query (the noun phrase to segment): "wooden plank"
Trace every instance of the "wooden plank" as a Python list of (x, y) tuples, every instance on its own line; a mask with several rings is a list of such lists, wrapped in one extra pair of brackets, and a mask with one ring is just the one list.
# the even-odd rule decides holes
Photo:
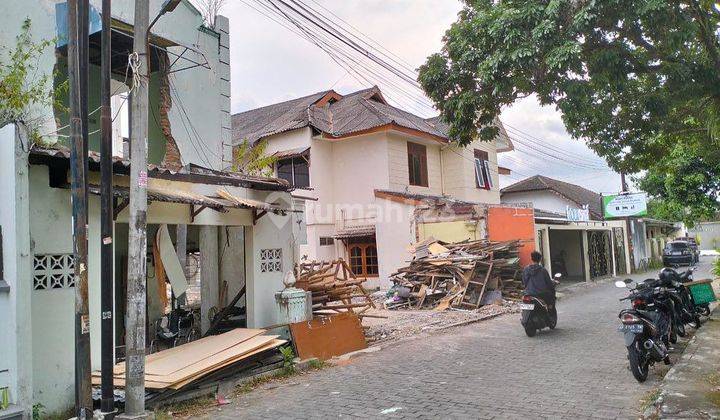
[(357, 315), (348, 312), (310, 321), (291, 324), (290, 328), (294, 344), (300, 358), (305, 359), (316, 357), (322, 360), (326, 360), (334, 356), (338, 356), (353, 351), (363, 349), (367, 347), (363, 330), (359, 319)]
[(186, 373), (182, 377), (187, 376), (187, 372), (198, 370), (200, 366), (204, 366), (210, 361), (215, 361), (219, 358), (226, 358), (232, 354), (241, 354), (245, 352), (251, 351), (272, 340), (275, 336), (268, 336), (258, 335), (250, 338), (237, 340), (231, 346), (221, 345), (215, 346), (213, 342), (203, 348), (192, 351), (183, 352), (173, 356), (161, 359), (154, 363), (146, 364), (146, 375), (152, 375), (161, 377), (170, 376), (180, 373)]
[[(237, 343), (265, 333), (265, 329), (246, 329), (238, 328), (216, 336), (210, 336), (199, 339), (186, 344), (158, 352), (150, 354), (146, 356), (146, 373), (147, 367), (155, 363), (160, 363), (160, 360), (170, 357), (174, 357), (181, 354), (191, 355), (206, 352), (208, 348), (215, 349), (214, 354), (229, 347), (236, 345)], [(125, 363), (122, 362), (115, 365), (113, 372), (117, 374), (125, 372)]]
[(231, 365), (252, 356), (280, 346), (286, 344), (288, 340), (279, 339), (275, 339), (264, 346), (242, 355), (237, 358), (231, 359), (215, 367), (211, 370), (197, 374), (182, 381), (175, 383), (170, 386), (171, 389), (179, 389), (188, 384), (203, 377), (210, 373)]

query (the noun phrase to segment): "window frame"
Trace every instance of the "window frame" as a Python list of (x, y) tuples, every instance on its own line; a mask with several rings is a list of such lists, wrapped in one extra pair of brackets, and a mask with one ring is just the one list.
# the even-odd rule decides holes
[(335, 239), (333, 237), (329, 236), (320, 236), (319, 239), (319, 246), (333, 246), (334, 244)]
[[(369, 243), (362, 242), (364, 243), (349, 243), (347, 246), (347, 252), (348, 264), (351, 271), (355, 276), (370, 278), (374, 278), (379, 277), (379, 256), (376, 243), (375, 242)], [(357, 247), (360, 251), (360, 272), (355, 272), (354, 268), (355, 266), (352, 250)], [(374, 248), (374, 255), (370, 256), (375, 258), (375, 264), (368, 264), (368, 249)], [(375, 273), (369, 273), (368, 271), (368, 266), (375, 267)]]
[[(306, 156), (294, 156), (289, 158), (278, 159), (275, 165), (276, 169), (275, 172), (277, 177), (282, 179), (286, 179), (292, 186), (300, 188), (309, 188), (311, 184), (310, 179), (310, 163)], [(304, 164), (307, 168), (307, 185), (298, 185), (297, 183), (296, 166), (299, 164)], [(280, 176), (280, 167), (281, 163), (286, 164), (284, 163), (290, 161), (290, 174), (291, 180), (287, 180), (287, 179)]]
[(474, 157), (473, 166), (475, 177), (476, 188), (487, 190), (491, 190), (494, 186), (489, 161), (489, 155), (487, 151), (476, 149), (474, 149)]
[[(428, 178), (427, 153), (427, 146), (420, 144), (411, 142), (407, 142), (408, 168), (408, 181), (410, 186), (429, 187)], [(414, 173), (414, 158), (417, 158), (419, 166), (418, 169), (420, 171), (419, 175)]]

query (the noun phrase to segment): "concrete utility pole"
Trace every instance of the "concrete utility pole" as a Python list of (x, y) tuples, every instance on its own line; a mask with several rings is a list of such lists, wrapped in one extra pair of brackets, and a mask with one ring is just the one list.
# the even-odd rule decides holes
[(73, 242), (75, 289), (75, 411), (78, 419), (88, 419), (92, 417), (92, 403), (90, 350), (88, 286), (87, 200), (87, 108), (87, 98), (82, 95), (87, 93), (87, 72), (88, 68), (86, 47), (87, 41), (83, 42), (83, 33), (87, 33), (87, 0), (68, 0), (68, 72), (70, 87), (69, 96), (71, 137), (70, 141), (71, 193), (73, 220)]
[(101, 277), (100, 281), (101, 299), (101, 410), (106, 419), (112, 419), (114, 411), (113, 368), (114, 364), (114, 345), (113, 310), (114, 298), (113, 233), (113, 208), (112, 204), (113, 192), (112, 149), (111, 83), (111, 0), (102, 0), (101, 75), (101, 156), (100, 160), (101, 172)]
[[(630, 267), (630, 271), (631, 273), (635, 270), (634, 261), (633, 247), (632, 238), (633, 238), (631, 221), (629, 217), (625, 217), (626, 226), (626, 230), (628, 237), (628, 251)], [(622, 193), (628, 193), (629, 191), (628, 186), (626, 180), (626, 176), (624, 172), (620, 172)]]
[(147, 225), (147, 186), (148, 182), (147, 165), (149, 56), (148, 55), (147, 36), (149, 21), (149, 0), (136, 0), (134, 16), (134, 51), (130, 59), (133, 72), (133, 79), (131, 109), (131, 157), (128, 262), (126, 329), (126, 383), (125, 387), (126, 399), (124, 418), (145, 418), (145, 386), (144, 382), (145, 366), (146, 279)]

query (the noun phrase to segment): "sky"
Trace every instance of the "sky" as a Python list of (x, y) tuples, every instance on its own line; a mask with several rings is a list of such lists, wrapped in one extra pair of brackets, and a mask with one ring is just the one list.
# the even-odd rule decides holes
[[(232, 71), (232, 112), (234, 113), (291, 99), (332, 88), (342, 94), (368, 87), (368, 83), (359, 81), (337, 64), (322, 50), (250, 7), (260, 0), (228, 0), (220, 13), (230, 18), (231, 67)], [(572, 139), (565, 130), (559, 112), (552, 106), (542, 107), (531, 97), (517, 102), (503, 111), (501, 118), (511, 138), (515, 139), (516, 151), (500, 154), (499, 164), (513, 170), (512, 177), (502, 176), (501, 186), (506, 186), (526, 177), (538, 174), (578, 184), (597, 192), (612, 193), (620, 190), (620, 176), (609, 170), (601, 158), (596, 155), (581, 141)], [(419, 67), (429, 55), (442, 49), (442, 35), (456, 19), (461, 6), (458, 0), (306, 0), (308, 4), (316, 8), (318, 3), (329, 10), (414, 68)], [(542, 152), (556, 155), (548, 147), (562, 150), (563, 159), (575, 165), (546, 157)], [(594, 168), (601, 165), (604, 169), (578, 168), (577, 162), (581, 162)], [(407, 103), (393, 104), (412, 112)], [(382, 91), (384, 84), (378, 83)]]

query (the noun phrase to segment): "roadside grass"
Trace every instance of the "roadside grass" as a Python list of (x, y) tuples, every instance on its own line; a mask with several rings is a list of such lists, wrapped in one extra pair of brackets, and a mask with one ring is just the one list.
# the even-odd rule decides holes
[(655, 388), (644, 395), (640, 400), (640, 407), (642, 412), (646, 411), (656, 403), (661, 394), (661, 390), (659, 388)]
[[(159, 407), (154, 412), (155, 420), (170, 420), (176, 417), (186, 417), (191, 418), (198, 417), (207, 412), (208, 409), (216, 406), (216, 399), (212, 396), (204, 396), (189, 400)], [(235, 387), (234, 397), (249, 393), (260, 386), (273, 381), (287, 379), (293, 377), (312, 371), (316, 371), (326, 367), (325, 362), (315, 359), (308, 361), (308, 369), (304, 370), (298, 369), (292, 365), (287, 365), (270, 375), (259, 376), (252, 379)]]
[(706, 393), (706, 397), (714, 406), (720, 407), (720, 372), (716, 372), (711, 374), (707, 375), (706, 379), (710, 385), (715, 388), (713, 391)]

